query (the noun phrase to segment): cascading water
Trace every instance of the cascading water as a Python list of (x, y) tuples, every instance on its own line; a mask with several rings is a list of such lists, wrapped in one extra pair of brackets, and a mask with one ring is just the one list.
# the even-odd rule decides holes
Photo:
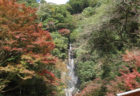
[(73, 54), (73, 52), (71, 44), (69, 44), (69, 53), (68, 51), (69, 60), (67, 66), (68, 72), (68, 76), (69, 78), (67, 82), (67, 88), (65, 89), (66, 95), (67, 96), (73, 96), (73, 92), (76, 90), (76, 86), (78, 78), (75, 74), (74, 70), (75, 68)]

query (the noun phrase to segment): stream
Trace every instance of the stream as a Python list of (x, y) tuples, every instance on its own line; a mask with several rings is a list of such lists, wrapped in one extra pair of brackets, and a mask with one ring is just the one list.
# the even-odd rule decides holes
[(76, 90), (76, 86), (78, 78), (75, 74), (74, 70), (75, 68), (74, 60), (73, 55), (72, 45), (70, 43), (69, 45), (68, 58), (68, 65), (67, 63), (68, 74), (67, 74), (69, 78), (67, 81), (67, 88), (65, 89), (66, 95), (67, 96), (73, 96), (73, 95)]

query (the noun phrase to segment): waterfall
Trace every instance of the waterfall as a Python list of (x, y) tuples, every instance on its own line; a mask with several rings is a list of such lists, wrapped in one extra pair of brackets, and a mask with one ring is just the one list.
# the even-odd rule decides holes
[(65, 89), (66, 95), (67, 96), (73, 96), (73, 92), (76, 91), (76, 86), (78, 78), (75, 74), (74, 70), (75, 68), (73, 54), (73, 52), (71, 44), (69, 44), (68, 58), (68, 65), (67, 63), (68, 75), (69, 79), (67, 81), (67, 88)]

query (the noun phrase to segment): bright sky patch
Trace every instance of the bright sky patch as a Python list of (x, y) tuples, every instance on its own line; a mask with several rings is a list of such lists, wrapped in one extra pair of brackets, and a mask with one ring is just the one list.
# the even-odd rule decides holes
[(69, 0), (47, 0), (45, 1), (50, 2), (58, 4), (64, 4)]

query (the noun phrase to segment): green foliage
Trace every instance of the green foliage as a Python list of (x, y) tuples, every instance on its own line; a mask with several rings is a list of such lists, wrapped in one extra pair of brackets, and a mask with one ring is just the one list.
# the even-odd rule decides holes
[(70, 29), (71, 30), (75, 27), (74, 22), (72, 15), (68, 12), (65, 5), (58, 5), (46, 3), (42, 3), (44, 4), (41, 4), (39, 9), (37, 13), (41, 21), (42, 22), (43, 22), (44, 29), (51, 30), (49, 31), (54, 31), (64, 28)]
[[(108, 12), (108, 15), (111, 14), (115, 13), (118, 14), (118, 16), (117, 18), (116, 15), (110, 17), (109, 22), (107, 19), (104, 23), (103, 21), (103, 25), (101, 25), (100, 29), (94, 30), (93, 31), (92, 35), (93, 35), (91, 39), (89, 40), (95, 42), (93, 46), (94, 46), (98, 49), (96, 50), (100, 49), (101, 51), (108, 52), (113, 52), (113, 53), (117, 51), (118, 50), (122, 50), (129, 47), (129, 48), (133, 46), (138, 46), (139, 39), (137, 34), (133, 34), (133, 32), (135, 33), (138, 28), (138, 22), (136, 22), (135, 21), (134, 17), (137, 18), (136, 14), (132, 14), (133, 12), (135, 13), (132, 9), (134, 8), (129, 6), (132, 6), (130, 5), (126, 6), (122, 4), (124, 3), (122, 2), (119, 4), (116, 1), (116, 5), (119, 5), (118, 7), (112, 6), (113, 11)], [(105, 8), (105, 4), (107, 8), (107, 4), (109, 3), (104, 2), (102, 6), (101, 4), (101, 8)], [(122, 7), (123, 6), (126, 8), (122, 13), (120, 11)], [(97, 11), (99, 11), (102, 9), (98, 8)], [(128, 10), (129, 9), (128, 13), (127, 11), (125, 13), (125, 10)], [(104, 18), (106, 17), (103, 14)], [(134, 25), (135, 27), (131, 26)], [(120, 12), (119, 14), (117, 13), (119, 12)], [(114, 2), (109, 2), (112, 3)], [(110, 48), (109, 50), (107, 49)], [(135, 22), (135, 24), (133, 23)], [(116, 11), (117, 9), (117, 12)]]
[[(57, 76), (60, 80), (61, 76), (61, 72), (66, 72), (66, 64), (62, 63), (68, 58), (68, 44), (72, 42), (74, 54), (76, 67), (76, 73), (79, 78), (78, 86), (80, 90), (82, 90), (80, 94), (75, 96), (109, 96), (108, 91), (112, 92), (112, 87), (115, 91), (120, 89), (120, 84), (118, 89), (118, 83), (123, 82), (118, 78), (114, 82), (114, 78), (124, 76), (118, 71), (125, 66), (130, 74), (127, 74), (127, 77), (131, 77), (133, 72), (131, 72), (134, 67), (127, 63), (122, 61), (122, 55), (126, 49), (130, 49), (134, 47), (140, 48), (139, 30), (140, 26), (139, 11), (140, 7), (139, 6), (140, 0), (71, 0), (66, 4), (62, 5), (58, 5), (47, 3), (43, 0), (41, 0), (41, 3), (37, 3), (36, 0), (17, 0), (18, 3), (23, 3), (27, 6), (38, 8), (37, 14), (39, 18), (37, 20), (37, 16), (35, 14), (35, 10), (30, 8), (26, 8), (25, 6), (20, 4), (13, 7), (14, 3), (8, 0), (0, 0), (0, 11), (0, 54), (1, 58), (0, 61), (0, 95), (7, 96), (20, 96), (18, 95), (26, 96), (30, 95), (31, 96), (64, 96), (64, 83), (57, 84), (53, 82)], [(52, 56), (57, 56), (60, 60), (57, 59), (53, 60), (55, 58)], [(38, 27), (35, 21), (40, 21)], [(44, 32), (41, 28), (41, 24), (44, 30), (49, 30)], [(53, 41), (55, 44), (55, 47), (53, 51), (50, 51), (54, 48)], [(139, 67), (137, 72), (136, 72), (139, 76)], [(139, 58), (135, 61), (139, 63)], [(44, 55), (45, 52), (48, 55)], [(132, 54), (128, 54), (129, 57)], [(53, 64), (57, 62), (57, 65)], [(51, 38), (49, 32), (50, 30)], [(125, 58), (126, 60), (129, 58)]]
[(89, 6), (88, 2), (90, 1), (88, 0), (69, 0), (68, 4), (70, 5), (72, 9), (71, 10), (72, 15), (74, 13), (79, 13), (83, 11), (83, 9)]
[(84, 9), (82, 13), (83, 16), (88, 17), (93, 15), (94, 13), (95, 15), (95, 8), (89, 7), (88, 7)]
[(72, 33), (71, 31), (70, 38), (71, 42), (74, 42), (77, 38), (78, 40), (79, 36), (80, 30), (76, 29), (75, 30), (74, 29)]
[(101, 1), (103, 0), (89, 0), (88, 2), (90, 7), (96, 8), (97, 7), (101, 5)]
[[(122, 67), (123, 66), (127, 66), (128, 68), (128, 64), (124, 63), (121, 58), (121, 54), (123, 54), (125, 49), (129, 49), (134, 47), (138, 47), (139, 49), (139, 34), (137, 33), (139, 30), (139, 21), (137, 21), (139, 17), (138, 16), (138, 10), (139, 10), (137, 6), (139, 1), (135, 1), (131, 0), (127, 2), (120, 1), (106, 0), (98, 0), (96, 3), (97, 5), (93, 7), (89, 7), (84, 9), (82, 13), (83, 17), (76, 20), (80, 20), (78, 22), (78, 27), (74, 30), (79, 30), (80, 28), (80, 31), (78, 35), (79, 38), (76, 37), (74, 44), (76, 48), (76, 59), (77, 65), (76, 72), (80, 72), (79, 71), (79, 68), (83, 68), (84, 66), (86, 69), (87, 62), (94, 62), (94, 65), (91, 64), (93, 63), (89, 63), (93, 69), (93, 71), (96, 77), (94, 78), (100, 78), (102, 80), (103, 84), (103, 86), (100, 82), (101, 86), (97, 86), (97, 90), (93, 88), (93, 93), (87, 94), (84, 96), (96, 96), (96, 93), (94, 93), (95, 90), (100, 92), (100, 93), (104, 92), (103, 93), (102, 95), (101, 94), (97, 94), (97, 96), (108, 96), (109, 95), (106, 95), (107, 90), (105, 90), (107, 85), (105, 84), (109, 83), (109, 81), (114, 79), (115, 77), (120, 75), (119, 71)], [(83, 85), (88, 82), (92, 80), (94, 81), (95, 79), (84, 80), (81, 76), (82, 75), (78, 73), (76, 74), (80, 77), (79, 80), (81, 80), (85, 82), (80, 82), (79, 87), (79, 88), (83, 88)], [(90, 15), (85, 15), (90, 13), (90, 10), (94, 13)], [(90, 9), (90, 8), (94, 8), (94, 11)], [(84, 75), (84, 70), (83, 73)]]
[(67, 5), (67, 8), (69, 11), (70, 12), (73, 14), (81, 13), (85, 8), (90, 7), (94, 7), (94, 8), (100, 5), (100, 0), (69, 0), (68, 4), (70, 5)]
[(39, 5), (36, 0), (17, 0), (18, 3), (23, 3), (27, 5), (25, 6), (31, 6), (29, 7), (37, 8)]
[(40, 3), (46, 3), (46, 1), (44, 0), (40, 0)]
[(94, 69), (95, 62), (91, 61), (87, 61), (85, 62), (80, 62), (76, 65), (77, 69), (77, 74), (81, 82), (81, 83), (86, 82), (95, 78), (96, 75)]
[(52, 52), (53, 55), (59, 57), (61, 59), (65, 60), (67, 57), (68, 41), (68, 38), (65, 37), (60, 35), (58, 32), (52, 32), (51, 35), (54, 41), (55, 45), (55, 47), (53, 51)]
[(47, 3), (44, 3), (40, 4), (40, 5), (39, 9), (37, 13), (43, 25), (44, 30), (48, 30), (50, 31), (52, 36), (54, 40), (54, 42), (56, 45), (56, 46), (52, 53), (53, 53), (53, 55), (57, 56), (62, 59), (63, 59), (63, 60), (67, 58), (67, 52), (69, 40), (68, 40), (70, 32), (75, 28), (75, 24), (76, 24), (72, 15), (67, 11), (66, 6), (67, 5), (58, 5)]

